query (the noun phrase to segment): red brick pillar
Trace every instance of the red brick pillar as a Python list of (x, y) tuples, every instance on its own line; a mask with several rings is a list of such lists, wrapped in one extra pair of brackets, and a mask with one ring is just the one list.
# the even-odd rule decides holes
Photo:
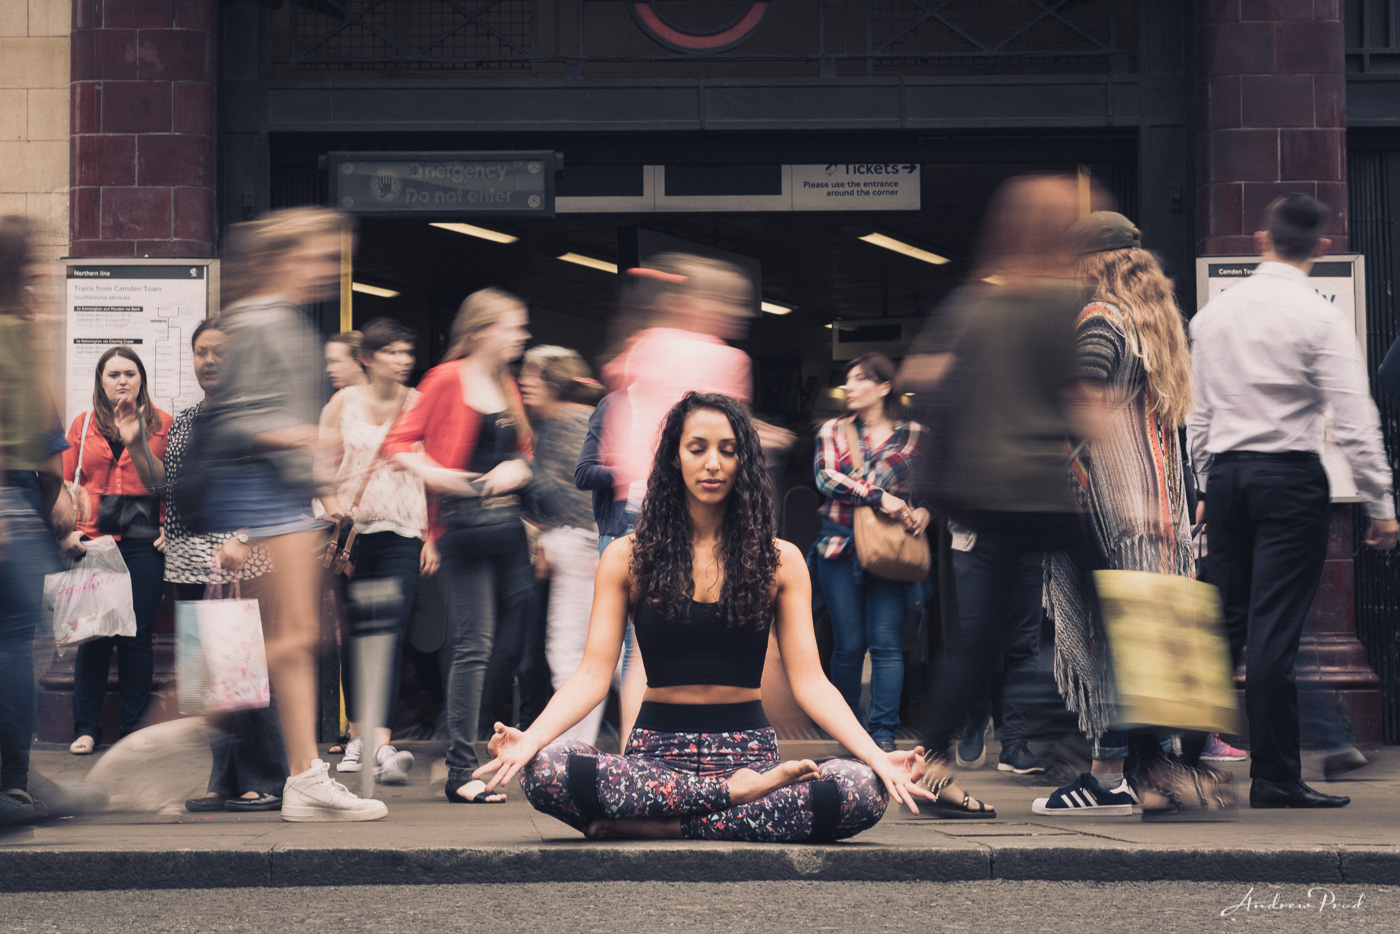
[[(1200, 70), (1198, 77), (1198, 254), (1255, 254), (1254, 236), (1267, 203), (1286, 192), (1303, 192), (1326, 202), (1333, 211), (1330, 232), (1336, 251), (1347, 249), (1345, 90), (1345, 48), (1341, 0), (1201, 0), (1197, 21)], [(1298, 662), (1298, 688), (1336, 691), (1362, 744), (1380, 740), (1378, 681), (1355, 634), (1351, 506), (1334, 505), (1325, 573), (1306, 622)]]
[(1253, 235), (1266, 204), (1283, 193), (1299, 191), (1316, 197), (1333, 207), (1332, 235), (1343, 249), (1346, 245), (1345, 124), (1345, 60), (1341, 0), (1203, 0), (1198, 6), (1198, 160), (1199, 254), (1253, 254)]
[(112, 257), (171, 256), (204, 257), (213, 255), (216, 231), (214, 211), (214, 35), (217, 0), (74, 0), (71, 44), (72, 79), (70, 253), (77, 256)]

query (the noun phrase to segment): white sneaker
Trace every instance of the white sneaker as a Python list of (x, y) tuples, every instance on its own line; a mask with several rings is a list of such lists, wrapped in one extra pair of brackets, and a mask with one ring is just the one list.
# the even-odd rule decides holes
[(376, 752), (377, 766), (375, 770), (375, 780), (379, 783), (389, 785), (404, 785), (409, 783), (407, 772), (412, 769), (414, 762), (414, 755), (408, 751), (400, 751), (391, 745), (385, 745), (378, 748)]
[(359, 772), (362, 768), (362, 740), (357, 737), (352, 739), (346, 744), (343, 757), (336, 767), (337, 772)]
[(308, 770), (288, 778), (284, 787), (281, 815), (283, 820), (297, 822), (326, 821), (365, 821), (381, 819), (388, 814), (387, 806), (381, 801), (359, 797), (343, 785), (329, 778), (329, 764), (317, 758)]

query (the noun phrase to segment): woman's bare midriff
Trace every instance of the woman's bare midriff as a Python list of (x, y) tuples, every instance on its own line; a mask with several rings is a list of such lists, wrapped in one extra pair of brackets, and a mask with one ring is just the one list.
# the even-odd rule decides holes
[(647, 689), (643, 697), (644, 702), (689, 705), (731, 704), (757, 701), (761, 699), (760, 689), (723, 685), (678, 685)]

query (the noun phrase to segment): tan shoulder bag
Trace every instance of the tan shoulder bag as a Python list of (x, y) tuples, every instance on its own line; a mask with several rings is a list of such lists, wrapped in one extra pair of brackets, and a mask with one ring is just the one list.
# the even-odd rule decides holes
[[(878, 577), (897, 582), (915, 582), (927, 577), (931, 564), (931, 554), (926, 535), (911, 535), (899, 520), (891, 518), (873, 506), (855, 506), (853, 520), (853, 535), (857, 558), (865, 570)], [(858, 474), (864, 471), (864, 463), (859, 436), (852, 418), (844, 422), (853, 467)]]

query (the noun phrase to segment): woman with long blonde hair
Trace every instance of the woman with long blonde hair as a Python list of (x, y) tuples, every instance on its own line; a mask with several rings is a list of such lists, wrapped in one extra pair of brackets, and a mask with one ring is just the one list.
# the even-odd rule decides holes
[[(1077, 369), (1085, 393), (1099, 398), (1100, 428), (1073, 452), (1072, 490), (1108, 569), (1194, 576), (1181, 432), (1191, 405), (1190, 364), (1184, 321), (1174, 298), (1171, 283), (1152, 254), (1141, 247), (1139, 230), (1123, 215), (1100, 210), (1085, 217), (1069, 228), (1070, 242), (1078, 256), (1075, 266), (1093, 292), (1076, 323)], [(1056, 621), (1055, 674), (1061, 692), (1095, 746), (1091, 771), (1032, 805), (1036, 814), (1130, 816), (1136, 807), (1171, 810), (1175, 779), (1159, 762), (1158, 736), (1112, 730), (1114, 685), (1102, 623), (1083, 584), (1082, 570), (1066, 552), (1047, 555), (1046, 603)], [(1134, 775), (1124, 776), (1131, 743), (1140, 752)], [(1185, 784), (1200, 790), (1215, 777), (1203, 772)], [(1213, 785), (1189, 803), (1205, 805), (1207, 796), (1220, 800)]]
[(321, 340), (300, 308), (335, 296), (351, 220), (328, 209), (303, 207), (277, 211), (231, 228), (225, 243), (222, 328), (228, 339), (228, 354), (220, 366), (220, 392), (201, 414), (196, 433), (201, 454), (211, 461), (200, 522), (205, 531), (236, 531), (215, 552), (222, 568), (238, 573), (258, 543), (276, 568), (270, 578), (273, 597), (262, 606), (271, 690), (277, 695), (290, 773), (282, 793), (281, 818), (291, 821), (359, 821), (380, 819), (388, 813), (384, 802), (359, 797), (329, 777), (329, 764), (320, 759), (315, 734), (317, 646), (319, 642), (321, 570), (316, 556), (325, 548), (326, 523), (309, 517), (312, 499), (319, 491), (312, 466), (319, 448), (328, 442), (319, 429)]
[(533, 586), (521, 513), (520, 492), (533, 477), (529, 461), (533, 437), (509, 364), (521, 356), (528, 336), (528, 311), (520, 298), (491, 287), (469, 295), (456, 315), (447, 360), (427, 373), (418, 387), (420, 401), (400, 417), (386, 437), (382, 450), (394, 463), (420, 477), (429, 491), (429, 542), (437, 546), (448, 614), (447, 724), (449, 735), (445, 795), (452, 803), (498, 803), (506, 795), (486, 792), (484, 783), (471, 778), (479, 763), (475, 751), (483, 687), (498, 628), (508, 627)]

